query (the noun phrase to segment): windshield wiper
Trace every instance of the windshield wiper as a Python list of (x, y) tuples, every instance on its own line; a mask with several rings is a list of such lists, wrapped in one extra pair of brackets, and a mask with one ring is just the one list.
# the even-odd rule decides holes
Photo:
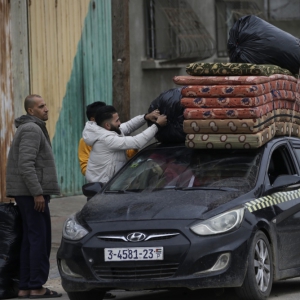
[(230, 192), (231, 191), (239, 191), (238, 189), (234, 188), (229, 188), (223, 187), (225, 188), (209, 187), (176, 187), (175, 190), (181, 190), (185, 191), (190, 190), (211, 190), (226, 191)]
[(127, 189), (125, 190), (105, 190), (104, 193), (109, 193), (124, 194), (129, 192), (133, 192), (136, 193), (141, 191), (137, 189)]
[(115, 193), (120, 194), (124, 194), (127, 192), (124, 190), (105, 190), (104, 193)]

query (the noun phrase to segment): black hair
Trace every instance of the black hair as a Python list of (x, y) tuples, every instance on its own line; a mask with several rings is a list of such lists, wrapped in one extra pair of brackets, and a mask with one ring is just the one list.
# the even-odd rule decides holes
[(111, 105), (107, 105), (98, 109), (95, 118), (95, 120), (98, 126), (102, 126), (103, 122), (107, 120), (112, 119), (113, 115), (113, 114), (117, 113), (116, 109), (112, 106)]
[(93, 102), (93, 103), (86, 106), (86, 115), (88, 120), (91, 120), (89, 119), (93, 117), (95, 118), (96, 113), (99, 108), (106, 106), (106, 103), (101, 101), (95, 101), (97, 102)]

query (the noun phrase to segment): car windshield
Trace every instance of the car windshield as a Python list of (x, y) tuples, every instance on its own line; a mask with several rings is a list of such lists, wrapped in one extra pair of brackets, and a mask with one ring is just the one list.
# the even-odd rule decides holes
[(244, 150), (204, 149), (191, 149), (184, 146), (180, 147), (176, 147), (157, 148), (144, 150), (137, 154), (130, 162), (106, 187), (105, 192), (135, 192), (150, 191), (161, 189), (195, 190), (200, 189), (216, 189), (228, 191), (233, 190), (246, 192), (251, 190), (255, 186), (261, 158), (261, 149)]

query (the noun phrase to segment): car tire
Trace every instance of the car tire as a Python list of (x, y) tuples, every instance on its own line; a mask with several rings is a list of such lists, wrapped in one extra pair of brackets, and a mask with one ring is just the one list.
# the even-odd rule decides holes
[(262, 231), (257, 231), (252, 241), (248, 257), (248, 267), (244, 281), (242, 286), (235, 289), (237, 294), (241, 299), (254, 300), (262, 300), (267, 299), (271, 291), (272, 286), (273, 282), (273, 264), (271, 247), (267, 237)]
[(92, 290), (88, 291), (84, 291), (72, 292), (67, 292), (68, 296), (70, 300), (102, 300), (105, 294), (105, 291), (99, 290)]

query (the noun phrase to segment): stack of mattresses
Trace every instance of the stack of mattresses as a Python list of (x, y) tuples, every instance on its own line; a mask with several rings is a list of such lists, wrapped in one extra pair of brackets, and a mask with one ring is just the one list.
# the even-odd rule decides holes
[(192, 148), (255, 148), (260, 147), (276, 135), (288, 135), (300, 137), (300, 107), (295, 98), (299, 97), (297, 79), (287, 70), (271, 65), (260, 65), (241, 63), (212, 64), (214, 63), (195, 63), (187, 66), (187, 73), (192, 76), (177, 76), (172, 79), (178, 85), (183, 85), (181, 103), (185, 108), (184, 113), (183, 130), (186, 134), (186, 146)]

